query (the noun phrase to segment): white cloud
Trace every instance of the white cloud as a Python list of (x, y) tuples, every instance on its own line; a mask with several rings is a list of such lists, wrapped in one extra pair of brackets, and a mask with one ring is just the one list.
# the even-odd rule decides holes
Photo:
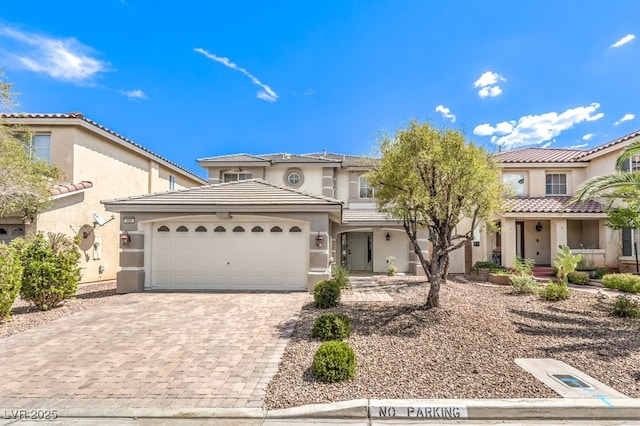
[(624, 45), (630, 42), (636, 38), (634, 34), (628, 34), (620, 39), (610, 46), (610, 48), (616, 48)]
[(453, 123), (455, 123), (456, 117), (455, 115), (451, 113), (450, 109), (442, 105), (438, 105), (435, 109), (435, 111), (440, 113), (444, 116), (443, 117), (449, 120)]
[(476, 88), (480, 87), (481, 89), (477, 92), (481, 98), (492, 97), (496, 97), (502, 94), (502, 89), (498, 86), (499, 82), (503, 82), (508, 81), (503, 76), (497, 73), (489, 71), (486, 71), (475, 81), (474, 86)]
[(316, 90), (314, 89), (308, 89), (304, 92), (304, 96), (311, 96), (315, 94), (316, 92)]
[(550, 141), (546, 143), (541, 146), (543, 148), (547, 148), (554, 142)]
[(137, 90), (125, 91), (119, 91), (121, 94), (127, 97), (134, 99), (147, 99), (147, 97), (145, 93), (141, 90), (139, 89), (135, 89)]
[(495, 97), (500, 95), (502, 92), (501, 88), (497, 86), (493, 86), (489, 87), (483, 87), (478, 93), (481, 98), (491, 97)]
[(583, 136), (582, 135), (582, 140), (588, 141), (592, 139), (595, 135), (592, 133), (588, 133)]
[(624, 122), (627, 121), (633, 120), (635, 117), (635, 115), (633, 114), (627, 113), (619, 120), (614, 123), (615, 126), (619, 125)]
[(582, 143), (584, 144), (575, 144), (568, 147), (566, 148), (569, 149), (579, 149), (587, 147), (590, 144), (586, 143)]
[(474, 130), (474, 134), (481, 136), (492, 136), (492, 142), (502, 146), (503, 148), (508, 149), (529, 145), (536, 145), (550, 141), (558, 136), (564, 131), (581, 122), (601, 119), (605, 115), (601, 113), (595, 113), (600, 106), (597, 102), (590, 105), (569, 109), (561, 113), (551, 112), (539, 115), (529, 115), (521, 117), (517, 121), (501, 122), (493, 126), (489, 124), (479, 124)]
[(474, 87), (482, 87), (494, 85), (500, 81), (506, 81), (506, 79), (502, 76), (500, 74), (489, 71), (485, 71), (480, 77), (474, 84)]
[(275, 102), (279, 97), (268, 85), (264, 84), (249, 72), (231, 61), (227, 58), (217, 56), (201, 48), (194, 48), (195, 51), (214, 61), (221, 63), (227, 67), (240, 72), (246, 76), (256, 85), (263, 88), (255, 95), (260, 99), (270, 102)]
[(0, 27), (0, 37), (12, 39), (15, 43), (9, 52), (3, 52), (13, 60), (15, 66), (36, 72), (48, 74), (52, 78), (68, 81), (81, 82), (89, 80), (99, 73), (107, 70), (109, 64), (101, 61), (91, 56), (92, 49), (82, 44), (74, 38), (58, 39), (33, 33), (21, 31), (7, 27)]

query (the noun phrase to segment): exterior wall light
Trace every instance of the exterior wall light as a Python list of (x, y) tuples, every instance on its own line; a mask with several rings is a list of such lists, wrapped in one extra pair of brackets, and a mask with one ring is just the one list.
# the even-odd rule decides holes
[(390, 241), (391, 237), (389, 232), (387, 232), (385, 237), (386, 241)]
[(320, 234), (319, 231), (315, 239), (315, 243), (316, 247), (322, 247), (322, 244), (323, 238)]
[(543, 227), (541, 223), (539, 222), (538, 222), (535, 227), (535, 228), (537, 232), (541, 232)]
[(121, 233), (120, 238), (123, 247), (124, 246), (129, 246), (130, 242), (131, 242), (131, 238), (128, 232), (126, 230)]

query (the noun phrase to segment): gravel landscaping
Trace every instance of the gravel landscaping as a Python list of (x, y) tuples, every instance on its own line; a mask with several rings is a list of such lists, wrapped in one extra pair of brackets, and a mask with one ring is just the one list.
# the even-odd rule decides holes
[(16, 300), (12, 308), (12, 316), (10, 320), (0, 319), (0, 338), (4, 338), (9, 336), (43, 324), (72, 314), (103, 303), (111, 297), (116, 297), (116, 285), (115, 281), (109, 281), (100, 283), (82, 284), (78, 286), (77, 297), (65, 301), (58, 307), (54, 309), (46, 311), (39, 311), (28, 303), (20, 299)]
[[(638, 320), (614, 317), (610, 314), (614, 298), (574, 290), (570, 299), (560, 302), (547, 302), (533, 295), (511, 295), (508, 287), (488, 286), (460, 279), (446, 283), (441, 290), (441, 309), (426, 310), (422, 309), (428, 290), (428, 284), (421, 277), (373, 277), (376, 281), (394, 300), (386, 302), (344, 302), (338, 309), (318, 310), (310, 303), (303, 308), (296, 328), (283, 356), (278, 372), (267, 388), (266, 406), (271, 409), (318, 403), (365, 398), (558, 398), (557, 394), (515, 364), (514, 358), (553, 358), (567, 363), (630, 397), (640, 398), (640, 324)], [(310, 373), (313, 356), (320, 343), (309, 336), (315, 318), (325, 312), (343, 312), (351, 319), (353, 330), (347, 341), (355, 351), (358, 367), (355, 378), (348, 382), (329, 384), (317, 382)]]

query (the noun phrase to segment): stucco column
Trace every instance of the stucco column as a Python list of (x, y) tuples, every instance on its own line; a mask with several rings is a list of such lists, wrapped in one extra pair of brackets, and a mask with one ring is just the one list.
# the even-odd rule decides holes
[(606, 226), (608, 219), (600, 219), (598, 224), (599, 228), (599, 249), (605, 249), (605, 266), (613, 268), (618, 267), (618, 254), (621, 253), (621, 245), (622, 243), (620, 237), (621, 232), (617, 230), (613, 230)]
[(552, 264), (553, 260), (556, 256), (560, 250), (559, 246), (567, 245), (567, 220), (563, 218), (559, 218), (555, 219), (550, 219), (550, 254)]
[(501, 221), (501, 251), (502, 249), (501, 260), (502, 265), (509, 268), (513, 267), (516, 254), (516, 239), (515, 218), (503, 218)]

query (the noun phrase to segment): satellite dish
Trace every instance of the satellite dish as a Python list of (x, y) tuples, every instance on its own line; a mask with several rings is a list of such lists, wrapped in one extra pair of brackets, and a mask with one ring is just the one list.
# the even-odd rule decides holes
[(92, 212), (92, 216), (96, 225), (98, 225), (101, 227), (103, 226), (110, 221), (115, 219), (115, 217), (113, 214), (109, 220), (104, 219), (104, 218), (97, 213), (96, 212)]
[(92, 247), (95, 241), (94, 226), (86, 224), (81, 226), (78, 232), (78, 236), (80, 240), (79, 247), (81, 250), (86, 252), (88, 250)]

